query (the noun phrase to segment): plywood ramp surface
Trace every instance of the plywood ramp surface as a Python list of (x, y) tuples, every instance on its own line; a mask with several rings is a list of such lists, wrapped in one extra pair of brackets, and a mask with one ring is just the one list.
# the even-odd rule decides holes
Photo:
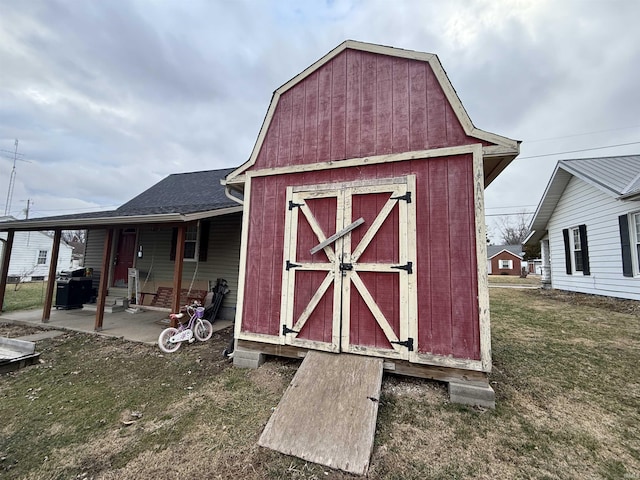
[(259, 440), (259, 445), (312, 462), (353, 473), (362, 475), (367, 472), (373, 446), (383, 370), (383, 359), (344, 354), (333, 354), (314, 351), (309, 351), (266, 426)]

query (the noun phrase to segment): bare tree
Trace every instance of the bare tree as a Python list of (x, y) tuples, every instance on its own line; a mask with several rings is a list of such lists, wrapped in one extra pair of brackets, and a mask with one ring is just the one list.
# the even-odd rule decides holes
[(529, 223), (531, 214), (525, 212), (521, 212), (516, 215), (501, 217), (499, 221), (499, 226), (500, 234), (502, 235), (503, 243), (507, 245), (521, 245), (528, 235), (529, 233)]

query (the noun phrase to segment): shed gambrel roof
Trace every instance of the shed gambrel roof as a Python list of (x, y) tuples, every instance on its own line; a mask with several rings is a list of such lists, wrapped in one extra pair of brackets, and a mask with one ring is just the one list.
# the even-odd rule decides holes
[(265, 141), (272, 120), (281, 97), (286, 92), (302, 82), (346, 50), (354, 50), (393, 57), (420, 61), (428, 63), (432, 70), (437, 81), (466, 135), (478, 139), (478, 143), (485, 143), (483, 149), (485, 186), (489, 185), (508, 165), (519, 153), (519, 141), (514, 140), (476, 128), (473, 124), (436, 55), (432, 54), (355, 41), (347, 40), (280, 87), (275, 91), (255, 144), (248, 161), (243, 164), (231, 173), (224, 182), (235, 189), (242, 189), (245, 182), (245, 171), (249, 170), (256, 162)]
[(601, 157), (591, 158), (562, 160), (558, 162), (530, 224), (530, 233), (524, 244), (533, 244), (539, 242), (546, 233), (546, 227), (557, 204), (572, 176), (576, 177), (618, 200), (630, 200), (640, 198), (640, 155)]
[(521, 245), (487, 245), (487, 259), (489, 260), (504, 251), (505, 251), (521, 259), (523, 258), (523, 253)]
[(172, 174), (114, 210), (65, 215), (4, 222), (0, 224), (0, 230), (42, 230), (63, 227), (75, 227), (122, 224), (158, 223), (193, 221), (197, 219), (241, 211), (242, 207), (226, 196), (224, 189), (220, 183), (233, 169), (221, 169), (184, 173)]

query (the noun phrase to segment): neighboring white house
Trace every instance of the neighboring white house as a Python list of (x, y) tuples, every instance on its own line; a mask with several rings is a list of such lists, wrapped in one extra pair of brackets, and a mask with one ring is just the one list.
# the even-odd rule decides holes
[[(7, 282), (12, 283), (19, 281), (33, 281), (46, 279), (48, 275), (53, 244), (53, 238), (45, 233), (36, 231), (30, 232), (15, 232), (9, 268)], [(71, 259), (73, 248), (61, 240), (56, 272), (71, 268)], [(0, 232), (0, 264), (2, 260), (6, 245), (5, 241), (7, 237), (7, 232)], [(12, 217), (0, 217), (0, 221), (16, 220)]]
[(640, 301), (640, 155), (566, 160), (559, 161), (535, 213), (530, 228), (531, 232), (524, 244), (541, 243), (542, 265), (542, 282), (556, 289), (631, 299)]

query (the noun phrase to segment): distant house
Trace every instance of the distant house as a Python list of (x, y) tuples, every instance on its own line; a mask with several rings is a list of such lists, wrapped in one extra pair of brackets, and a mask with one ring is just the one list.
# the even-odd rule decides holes
[(529, 237), (525, 240), (525, 244), (541, 243), (543, 284), (558, 289), (630, 299), (640, 300), (640, 155), (566, 160), (559, 161), (541, 200), (531, 224)]
[(523, 264), (523, 254), (521, 245), (488, 245), (487, 250), (488, 273), (491, 275), (520, 275)]
[[(14, 238), (7, 279), (7, 283), (13, 283), (44, 280), (49, 272), (53, 242), (53, 237), (41, 231), (32, 231), (30, 232), (17, 232)], [(56, 269), (57, 272), (71, 268), (72, 247), (61, 240)], [(1, 264), (5, 249), (4, 247), (7, 237), (7, 232), (0, 232), (0, 264)], [(0, 217), (0, 222), (16, 221), (13, 217)]]

